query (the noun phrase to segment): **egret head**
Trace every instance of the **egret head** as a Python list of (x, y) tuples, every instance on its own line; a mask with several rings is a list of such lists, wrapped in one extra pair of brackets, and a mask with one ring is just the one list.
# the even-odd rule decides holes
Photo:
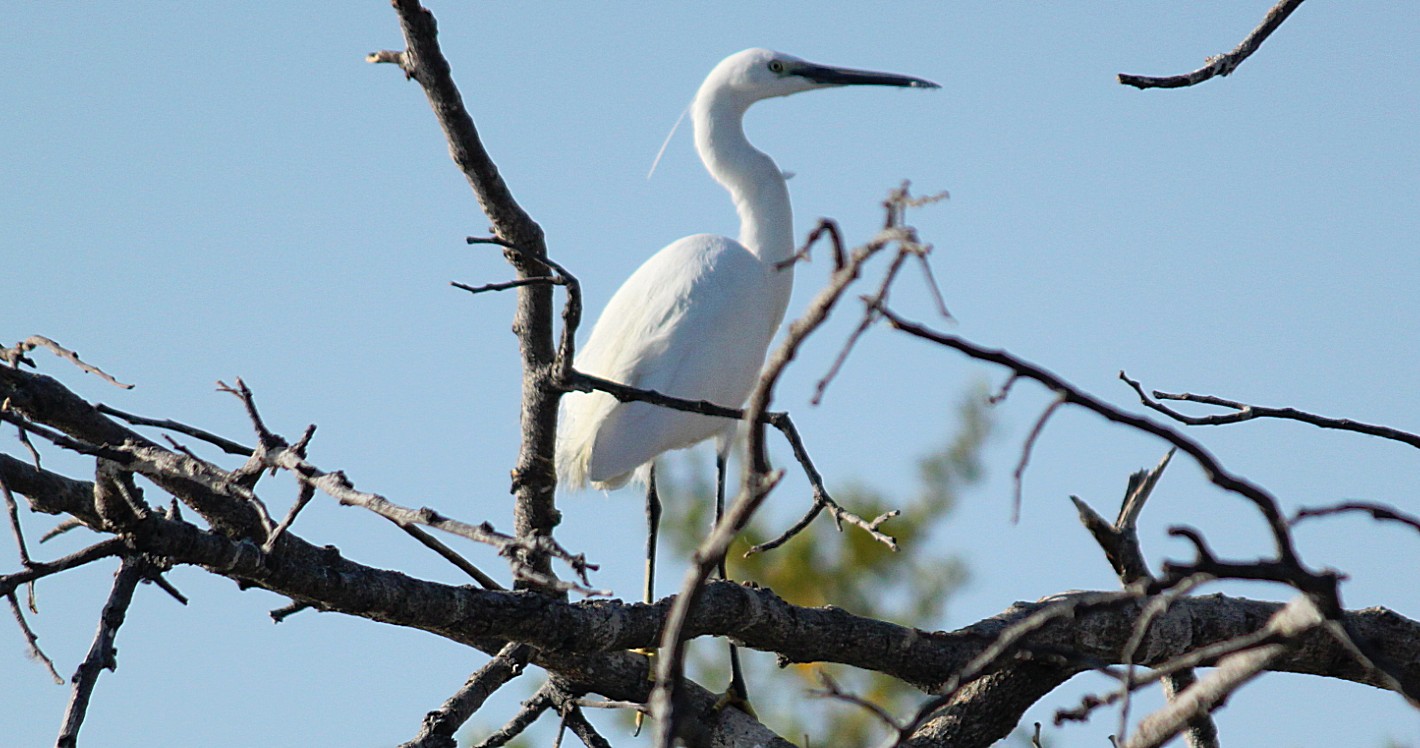
[(727, 57), (716, 66), (701, 88), (699, 96), (729, 96), (745, 106), (757, 101), (822, 88), (852, 85), (877, 85), (920, 88), (939, 88), (938, 84), (919, 78), (895, 74), (851, 69), (815, 64), (794, 56), (762, 48), (751, 48)]

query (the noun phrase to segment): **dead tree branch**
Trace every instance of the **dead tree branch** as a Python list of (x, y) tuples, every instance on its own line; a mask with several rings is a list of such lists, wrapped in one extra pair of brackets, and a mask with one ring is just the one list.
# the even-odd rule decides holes
[[(1188, 425), (1226, 425), (1257, 419), (1278, 419), (1299, 421), (1322, 428), (1349, 431), (1401, 442), (1420, 449), (1420, 435), (1387, 426), (1367, 423), (1345, 418), (1332, 418), (1289, 407), (1271, 407), (1255, 405), (1216, 396), (1187, 393), (1170, 393), (1153, 389), (1151, 398), (1140, 384), (1121, 371), (1119, 375), (1138, 395), (1142, 404), (1179, 422)], [(1189, 416), (1163, 404), (1159, 400), (1200, 403), (1229, 409), (1235, 412), (1202, 416)]]
[(1185, 74), (1163, 77), (1142, 76), (1122, 73), (1118, 75), (1119, 83), (1140, 89), (1155, 88), (1175, 88), (1192, 86), (1217, 76), (1228, 76), (1264, 42), (1301, 4), (1303, 0), (1281, 0), (1268, 11), (1260, 24), (1240, 43), (1231, 52), (1208, 58), (1204, 67)]
[[(1168, 427), (1112, 406), (1062, 380), (1053, 373), (1002, 350), (986, 348), (958, 336), (934, 331), (905, 319), (884, 306), (882, 313), (894, 328), (909, 334), (956, 350), (972, 358), (1003, 366), (1019, 377), (1034, 380), (1061, 397), (1065, 403), (1082, 407), (1108, 420), (1158, 437), (1192, 457), (1214, 485), (1243, 497), (1255, 506), (1267, 522), (1272, 535), (1279, 562), (1302, 569), (1285, 521), (1276, 498), (1259, 486), (1226, 470), (1201, 444)], [(1321, 575), (1308, 573), (1321, 588), (1329, 588), (1332, 584)]]
[(25, 638), (29, 654), (44, 665), (52, 677), (56, 685), (62, 685), (64, 680), (58, 673), (52, 660), (43, 652), (38, 643), (38, 636), (29, 625), (25, 618), (24, 613), (16, 596), (13, 591), (5, 595), (17, 624)]
[(419, 734), (412, 741), (402, 744), (401, 748), (456, 748), (457, 744), (454, 734), (483, 704), (489, 696), (521, 673), (529, 658), (531, 652), (528, 646), (510, 643), (482, 667), (470, 676), (466, 683), (437, 709), (426, 714)]
[[(515, 199), (481, 141), (439, 45), (436, 18), (416, 0), (393, 0), (407, 49), (402, 52), (376, 52), (366, 58), (371, 62), (391, 62), (399, 65), (407, 77), (419, 82), (449, 144), (451, 157), (469, 183), (483, 212), (490, 219), (494, 236), (506, 245), (522, 250), (504, 252), (520, 280), (545, 277), (547, 251), (543, 231)], [(556, 478), (553, 463), (560, 391), (555, 385), (556, 352), (554, 347), (552, 286), (544, 282), (519, 286), (514, 328), (519, 340), (523, 370), (522, 393), (522, 445), (512, 476), (515, 496), (514, 534), (520, 537), (549, 537), (561, 518), (554, 501)], [(552, 578), (551, 559), (537, 550), (541, 546), (528, 546), (518, 550), (518, 562), (532, 570), (537, 578)]]
[[(1082, 522), (1099, 544), (1123, 584), (1155, 581), (1144, 557), (1138, 535), (1137, 522), (1147, 501), (1175, 452), (1171, 448), (1154, 468), (1131, 474), (1116, 520), (1109, 524), (1077, 497), (1072, 496)], [(1057, 713), (1056, 724), (1065, 718), (1084, 719), (1090, 707), (1121, 701), (1119, 736), (1126, 735), (1131, 694), (1139, 680), (1135, 673), (1134, 658), (1155, 618), (1195, 585), (1185, 579), (1179, 586), (1153, 600), (1135, 625), (1135, 633), (1125, 650), (1126, 671), (1119, 690), (1106, 699), (1090, 701), (1075, 713)], [(1219, 743), (1216, 725), (1209, 714), (1205, 713), (1192, 718), (1185, 732), (1186, 744), (1192, 748), (1217, 748)], [(1153, 671), (1162, 679), (1165, 696), (1171, 701), (1196, 681), (1192, 668), (1178, 668), (1176, 672)]]
[(1270, 618), (1264, 631), (1279, 638), (1277, 642), (1261, 644), (1255, 648), (1232, 653), (1221, 658), (1212, 672), (1186, 689), (1164, 707), (1143, 721), (1133, 737), (1125, 744), (1125, 748), (1158, 748), (1184, 730), (1191, 721), (1210, 712), (1243, 684), (1260, 674), (1269, 664), (1282, 655), (1301, 634), (1314, 629), (1325, 619), (1306, 595), (1300, 595)]
[(0, 359), (10, 364), (11, 368), (17, 368), (22, 363), (33, 366), (33, 361), (29, 360), (26, 355), (29, 351), (42, 347), (65, 359), (86, 373), (95, 375), (107, 382), (123, 389), (132, 389), (134, 385), (121, 383), (113, 377), (100, 369), (81, 360), (77, 352), (68, 349), (51, 339), (40, 335), (34, 335), (9, 348), (0, 347)]
[(822, 325), (852, 283), (860, 277), (864, 263), (891, 244), (920, 246), (914, 231), (895, 221), (909, 196), (904, 186), (889, 199), (887, 225), (874, 240), (854, 251), (843, 268), (837, 270), (801, 316), (790, 325), (784, 340), (767, 360), (762, 373), (746, 404), (744, 420), (749, 423), (746, 451), (749, 464), (738, 496), (692, 556), (692, 561), (667, 618), (661, 642), (650, 712), (656, 720), (654, 742), (657, 748), (671, 748), (677, 733), (680, 681), (682, 677), (686, 622), (712, 573), (726, 553), (731, 542), (740, 533), (783, 474), (772, 471), (765, 441), (764, 423), (777, 381), (806, 338)]
[(1420, 517), (1404, 513), (1388, 506), (1367, 502), (1345, 502), (1330, 506), (1306, 508), (1299, 509), (1289, 522), (1294, 525), (1304, 519), (1353, 512), (1365, 513), (1379, 521), (1389, 521), (1398, 523), (1420, 531)]
[(56, 744), (60, 748), (73, 748), (77, 743), (77, 736), (86, 714), (93, 689), (102, 670), (116, 670), (117, 664), (114, 643), (118, 630), (124, 621), (138, 582), (151, 573), (151, 564), (139, 556), (126, 557), (116, 573), (112, 591), (101, 612), (99, 627), (87, 656), (72, 678), (73, 690)]

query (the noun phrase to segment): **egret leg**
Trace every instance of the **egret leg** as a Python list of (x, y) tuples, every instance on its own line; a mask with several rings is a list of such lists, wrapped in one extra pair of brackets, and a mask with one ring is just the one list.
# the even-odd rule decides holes
[(644, 600), (648, 604), (654, 602), (654, 585), (659, 524), (661, 513), (661, 503), (658, 495), (655, 478), (655, 469), (653, 464), (649, 476), (646, 497), (645, 512), (647, 523), (647, 530)]
[[(657, 490), (655, 479), (655, 467), (653, 463), (648, 476), (645, 509), (647, 524), (646, 559), (645, 563), (644, 600), (647, 604), (654, 602), (654, 585), (659, 524), (662, 509)], [(639, 735), (645, 716), (643, 712), (638, 711), (635, 715), (635, 724), (633, 736)], [(642, 648), (634, 651), (650, 658), (655, 656), (655, 648)], [(648, 679), (655, 680), (655, 665), (649, 665)]]
[[(746, 682), (742, 670), (737, 646), (731, 643), (729, 647), (731, 678), (725, 701), (732, 703), (744, 711), (752, 715), (754, 713), (750, 705)], [(724, 513), (725, 505), (727, 458), (725, 454), (717, 454), (716, 462), (717, 474), (716, 490), (715, 523), (717, 527)], [(725, 555), (718, 560), (717, 570), (719, 579), (728, 580)]]

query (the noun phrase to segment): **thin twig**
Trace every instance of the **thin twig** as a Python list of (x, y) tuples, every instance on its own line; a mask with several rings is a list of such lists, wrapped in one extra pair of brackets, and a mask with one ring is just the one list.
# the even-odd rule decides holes
[(165, 577), (160, 573), (154, 572), (151, 576), (143, 580), (153, 584), (166, 593), (176, 601), (184, 606), (188, 605), (189, 601), (187, 597), (179, 590)]
[(29, 655), (43, 664), (52, 676), (56, 685), (62, 685), (64, 681), (57, 671), (53, 662), (38, 645), (38, 637), (28, 624), (16, 595), (11, 591), (5, 595), (10, 605), (16, 621), (25, 639)]
[(744, 555), (747, 556), (777, 548), (803, 530), (823, 509), (827, 509), (834, 518), (840, 532), (845, 522), (866, 531), (874, 540), (883, 544), (893, 551), (898, 550), (896, 538), (880, 531), (880, 526), (888, 520), (901, 514), (899, 510), (893, 510), (882, 514), (870, 521), (842, 507), (828, 493), (821, 475), (814, 464), (795, 425), (786, 413), (771, 413), (769, 422), (781, 432), (789, 443), (796, 460), (804, 470), (812, 488), (814, 504), (801, 520), (778, 537), (750, 548)]
[(503, 586), (444, 543), (418, 527), (395, 523), (401, 529), (427, 547), (434, 551), (474, 579), (485, 589), (494, 590), (504, 590)]
[(41, 456), (33, 444), (29, 437), (29, 430), (25, 421), (22, 419), (18, 420), (12, 420), (11, 423), (17, 427), (17, 438), (27, 450), (31, 458), (33, 465), (37, 468), (42, 467), (41, 462)]
[[(1082, 391), (1050, 372), (1002, 350), (988, 349), (957, 336), (934, 331), (905, 319), (884, 306), (883, 314), (893, 327), (907, 333), (959, 351), (973, 358), (1004, 366), (1022, 377), (1034, 380), (1061, 396), (1068, 403), (1082, 407), (1106, 419), (1161, 438), (1192, 457), (1213, 484), (1247, 499), (1260, 511), (1269, 526), (1280, 562), (1302, 568), (1277, 500), (1261, 487), (1228, 471), (1203, 446), (1168, 427), (1110, 405)], [(1309, 573), (1324, 584), (1323, 576)]]
[(1041, 414), (1028, 434), (1022, 446), (1021, 453), (1013, 473), (1013, 499), (1011, 520), (1012, 524), (1018, 524), (1021, 511), (1024, 473), (1028, 465), (1033, 448), (1051, 415), (1066, 402), (1063, 396), (1055, 398)]
[(859, 707), (886, 725), (895, 733), (901, 733), (902, 727), (895, 718), (881, 706), (867, 699), (842, 689), (828, 671), (824, 669), (818, 669), (818, 675), (824, 690), (812, 690), (808, 692), (810, 696), (839, 700)]
[(1396, 522), (1420, 531), (1420, 517), (1404, 513), (1389, 506), (1368, 502), (1349, 501), (1332, 506), (1300, 508), (1288, 523), (1294, 525), (1304, 519), (1327, 516), (1350, 512), (1360, 512), (1370, 514), (1375, 520)]
[(229, 454), (247, 456), (253, 452), (252, 448), (202, 429), (169, 419), (155, 419), (132, 414), (101, 403), (94, 406), (99, 412), (119, 418), (131, 424), (154, 427), (185, 434), (209, 443)]
[(642, 712), (646, 712), (646, 705), (641, 703), (628, 701), (603, 700), (583, 698), (579, 698), (572, 701), (575, 705), (585, 708), (590, 708), (620, 710), (626, 710)]
[(112, 537), (52, 562), (31, 562), (21, 571), (7, 575), (0, 575), (0, 594), (11, 594), (21, 585), (101, 559), (119, 555), (126, 549), (124, 539)]
[[(838, 505), (831, 497), (801, 438), (788, 413), (781, 411), (769, 411), (758, 420), (773, 426), (781, 432), (790, 445), (796, 460), (803, 469), (814, 494), (814, 504), (808, 515), (778, 539), (751, 549), (750, 553), (762, 552), (781, 545), (803, 528), (823, 509), (829, 509), (839, 524), (845, 522), (864, 529), (876, 540), (896, 550), (896, 539), (879, 531), (877, 526), (897, 513), (888, 513), (872, 521), (864, 519)], [(681, 411), (739, 420), (747, 418), (746, 411), (726, 407), (702, 400), (688, 400), (665, 395), (656, 391), (632, 387), (572, 370), (563, 386), (571, 390), (604, 392), (623, 402), (645, 402)]]
[(1195, 85), (1216, 76), (1228, 76), (1262, 44), (1304, 0), (1281, 0), (1268, 11), (1261, 23), (1240, 43), (1229, 53), (1209, 58), (1204, 67), (1185, 74), (1163, 77), (1142, 76), (1122, 73), (1117, 76), (1121, 84), (1133, 86), (1139, 89), (1156, 88), (1177, 88)]
[(297, 499), (289, 509), (287, 514), (268, 536), (262, 547), (264, 552), (271, 553), (282, 535), (287, 531), (300, 513), (314, 497), (315, 489), (314, 485), (308, 482), (300, 482)]
[(565, 281), (561, 277), (551, 276), (538, 276), (540, 277), (523, 278), (510, 281), (473, 286), (451, 280), (450, 285), (473, 294), (509, 290), (532, 285), (564, 285)]
[(828, 218), (820, 218), (814, 229), (810, 231), (804, 243), (791, 257), (776, 264), (774, 269), (783, 271), (800, 262), (807, 262), (811, 260), (811, 251), (816, 242), (825, 235), (829, 236), (834, 262), (834, 271), (841, 270), (846, 260), (845, 247), (840, 228), (835, 220)]
[(269, 615), (275, 623), (281, 623), (290, 616), (308, 609), (312, 609), (316, 607), (313, 603), (294, 601), (287, 605), (269, 612)]
[(69, 361), (86, 373), (93, 374), (118, 387), (125, 389), (132, 389), (135, 385), (122, 383), (100, 369), (81, 360), (78, 353), (65, 348), (53, 340), (41, 335), (34, 335), (25, 340), (20, 342), (12, 348), (0, 348), (0, 357), (8, 361), (13, 367), (17, 367), (21, 360), (26, 360), (23, 355), (33, 349), (42, 347)]
[[(1272, 407), (1255, 405), (1215, 396), (1190, 393), (1169, 393), (1154, 389), (1151, 398), (1139, 383), (1120, 371), (1120, 378), (1136, 391), (1142, 404), (1179, 422), (1189, 425), (1226, 425), (1262, 418), (1294, 420), (1322, 428), (1355, 432), (1401, 442), (1420, 449), (1420, 435), (1387, 426), (1357, 421), (1351, 419), (1328, 417), (1290, 407)], [(1231, 409), (1236, 412), (1203, 416), (1190, 416), (1164, 405), (1156, 400), (1166, 400), (1204, 404)]]
[(40, 541), (41, 544), (45, 543), (50, 540), (71, 530), (84, 526), (83, 522), (75, 518), (69, 518), (62, 521), (54, 527), (42, 534)]
[(595, 730), (595, 728), (581, 711), (573, 704), (564, 715), (564, 723), (583, 743), (588, 748), (612, 748), (611, 744)]
[(12, 493), (4, 480), (0, 477), (0, 494), (4, 500), (17, 546), (18, 553), (22, 566), (28, 567), (31, 561), (20, 524), (17, 504)]
[(821, 404), (827, 388), (843, 366), (856, 344), (878, 318), (877, 307), (886, 302), (889, 291), (907, 257), (912, 254), (916, 245), (904, 242), (899, 248), (874, 294), (862, 297), (865, 307), (863, 316), (858, 325), (850, 335), (831, 364), (829, 369), (816, 385), (814, 394), (809, 403), (816, 406)]

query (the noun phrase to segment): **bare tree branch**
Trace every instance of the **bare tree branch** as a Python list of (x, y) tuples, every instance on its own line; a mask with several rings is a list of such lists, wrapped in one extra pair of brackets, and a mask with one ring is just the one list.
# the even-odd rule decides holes
[(254, 451), (249, 447), (199, 428), (168, 419), (153, 419), (126, 412), (99, 402), (95, 407), (98, 412), (120, 418), (132, 424), (153, 427), (173, 431), (197, 438), (218, 447), (228, 454), (248, 456)]
[(7, 575), (0, 575), (0, 595), (11, 594), (20, 586), (44, 577), (84, 565), (100, 559), (119, 555), (125, 551), (125, 543), (121, 538), (113, 537), (52, 562), (29, 562), (22, 571)]
[[(1136, 391), (1142, 404), (1179, 422), (1189, 425), (1226, 425), (1262, 418), (1293, 420), (1328, 429), (1349, 431), (1389, 439), (1420, 448), (1420, 435), (1387, 426), (1355, 421), (1351, 419), (1327, 417), (1289, 407), (1276, 408), (1249, 404), (1216, 396), (1187, 393), (1169, 393), (1154, 389), (1151, 398), (1139, 383), (1120, 371), (1120, 378)], [(1236, 412), (1203, 416), (1190, 416), (1162, 404), (1158, 400), (1193, 402), (1231, 409)]]
[(657, 748), (670, 748), (677, 734), (679, 698), (678, 692), (683, 670), (685, 624), (711, 573), (782, 475), (771, 470), (766, 447), (763, 418), (768, 411), (776, 383), (804, 340), (823, 323), (851, 284), (857, 280), (865, 262), (892, 243), (917, 245), (915, 232), (895, 220), (909, 196), (904, 186), (889, 197), (887, 226), (873, 241), (855, 250), (844, 267), (834, 272), (824, 289), (814, 298), (803, 315), (789, 326), (785, 339), (769, 357), (757, 384), (747, 401), (744, 420), (749, 423), (746, 452), (749, 464), (738, 496), (696, 551), (667, 619), (661, 642), (651, 706), (652, 715), (656, 718), (654, 741)]
[(474, 748), (494, 748), (505, 745), (521, 734), (539, 718), (543, 713), (555, 705), (554, 689), (550, 681), (543, 684), (535, 694), (523, 703), (520, 709), (507, 724), (477, 744)]
[(463, 571), (480, 584), (484, 589), (495, 590), (501, 590), (505, 588), (441, 541), (417, 527), (410, 525), (398, 525), (402, 530), (438, 554)]
[(43, 651), (38, 644), (38, 636), (29, 625), (25, 618), (24, 613), (15, 594), (12, 591), (4, 595), (8, 601), (17, 624), (25, 638), (29, 654), (44, 665), (57, 685), (62, 685), (64, 681), (57, 671), (52, 660)]
[[(758, 553), (778, 547), (806, 527), (822, 510), (827, 509), (840, 525), (845, 522), (861, 528), (878, 541), (896, 550), (896, 540), (891, 536), (878, 530), (881, 524), (898, 513), (890, 512), (870, 521), (844, 508), (832, 499), (824, 484), (822, 476), (815, 466), (797, 429), (788, 413), (780, 411), (765, 412), (760, 422), (772, 425), (784, 435), (811, 486), (814, 503), (807, 515), (778, 538), (750, 549), (748, 553)], [(659, 392), (632, 387), (572, 370), (565, 387), (579, 391), (603, 391), (623, 402), (645, 402), (681, 411), (742, 420), (746, 417), (744, 411), (704, 401), (687, 400), (665, 395)]]
[[(1227, 471), (1203, 446), (1172, 429), (1110, 405), (1074, 387), (1047, 370), (1018, 358), (1004, 351), (985, 348), (958, 336), (937, 332), (907, 320), (885, 307), (881, 312), (893, 327), (907, 333), (959, 351), (973, 358), (1004, 366), (1020, 377), (1034, 380), (1061, 396), (1065, 402), (1082, 407), (1112, 421), (1158, 437), (1193, 457), (1210, 481), (1219, 487), (1248, 499), (1262, 514), (1269, 525), (1280, 562), (1301, 566), (1277, 500), (1259, 486)], [(1328, 583), (1317, 574), (1316, 581), (1324, 587)]]
[(1117, 78), (1120, 83), (1141, 89), (1154, 88), (1177, 88), (1195, 85), (1216, 76), (1228, 76), (1246, 59), (1300, 6), (1303, 0), (1280, 0), (1268, 12), (1261, 23), (1238, 45), (1229, 53), (1208, 58), (1204, 67), (1186, 74), (1164, 77), (1154, 77), (1120, 73)]
[[(1147, 501), (1175, 452), (1171, 448), (1154, 468), (1131, 474), (1115, 523), (1107, 523), (1078, 497), (1072, 496), (1082, 522), (1100, 545), (1122, 583), (1153, 582), (1154, 578), (1144, 557), (1138, 535), (1137, 522)], [(1134, 633), (1125, 649), (1126, 670), (1119, 690), (1103, 700), (1088, 698), (1077, 711), (1056, 713), (1056, 725), (1064, 719), (1084, 720), (1091, 708), (1121, 701), (1120, 724), (1116, 734), (1122, 739), (1127, 733), (1130, 697), (1139, 680), (1135, 671), (1135, 655), (1158, 615), (1194, 586), (1194, 580), (1186, 579), (1176, 587), (1151, 601), (1134, 626)], [(1193, 717), (1184, 733), (1189, 748), (1217, 748), (1219, 743), (1216, 725), (1207, 713)], [(1154, 673), (1162, 678), (1166, 698), (1171, 701), (1196, 681), (1190, 668), (1181, 668), (1174, 672), (1165, 673), (1157, 668)], [(1210, 578), (1203, 574), (1198, 580)]]
[(81, 360), (76, 352), (67, 349), (51, 339), (40, 335), (34, 335), (10, 348), (0, 347), (0, 359), (10, 364), (12, 368), (17, 368), (21, 362), (33, 365), (24, 355), (30, 351), (42, 347), (67, 360), (86, 373), (92, 374), (118, 387), (125, 389), (132, 389), (134, 385), (122, 383), (100, 369)]
[(1192, 719), (1211, 711), (1241, 686), (1256, 676), (1290, 647), (1289, 640), (1315, 628), (1324, 621), (1321, 614), (1306, 595), (1300, 595), (1270, 619), (1265, 630), (1282, 638), (1281, 642), (1265, 644), (1223, 657), (1211, 673), (1179, 694), (1164, 707), (1143, 721), (1134, 736), (1125, 744), (1125, 748), (1157, 748), (1180, 733)]
[(1050, 417), (1066, 401), (1061, 397), (1057, 397), (1044, 410), (1038, 418), (1023, 443), (1020, 456), (1013, 473), (1013, 496), (1011, 522), (1014, 524), (1019, 522), (1022, 500), (1023, 476), (1028, 465), (1032, 450)]
[(105, 669), (112, 671), (117, 667), (114, 640), (124, 620), (138, 582), (148, 574), (149, 563), (138, 556), (126, 557), (116, 573), (112, 591), (101, 613), (99, 627), (87, 656), (72, 678), (73, 690), (56, 744), (60, 748), (73, 748), (77, 743), (77, 736), (86, 714), (92, 692), (101, 671)]
[(1420, 531), (1420, 517), (1407, 514), (1388, 506), (1374, 503), (1352, 501), (1329, 506), (1305, 508), (1299, 509), (1289, 522), (1294, 525), (1304, 519), (1327, 516), (1343, 513), (1358, 512), (1370, 514), (1375, 520), (1396, 522)]
[(471, 675), (463, 686), (437, 709), (428, 713), (423, 722), (420, 732), (412, 741), (402, 744), (401, 748), (456, 748), (457, 744), (454, 734), (483, 704), (489, 696), (521, 673), (529, 658), (530, 648), (524, 645), (510, 643), (481, 668)]
[(612, 748), (610, 743), (598, 733), (582, 712), (575, 705), (570, 707), (564, 716), (564, 724), (589, 748)]
[[(435, 17), (416, 0), (393, 0), (407, 49), (400, 53), (380, 52), (366, 58), (372, 62), (395, 62), (422, 87), (448, 142), (452, 158), (469, 183), (482, 210), (489, 219), (496, 239), (521, 251), (504, 252), (520, 280), (546, 276), (547, 251), (543, 231), (514, 198), (483, 145), (439, 45)], [(556, 479), (553, 463), (560, 391), (554, 384), (556, 359), (553, 337), (553, 288), (544, 282), (518, 287), (518, 308), (513, 326), (519, 340), (523, 369), (522, 392), (522, 444), (512, 479), (515, 494), (514, 533), (520, 537), (549, 537), (561, 518), (554, 502)], [(550, 561), (540, 544), (518, 548), (518, 560), (540, 578), (553, 577)]]

